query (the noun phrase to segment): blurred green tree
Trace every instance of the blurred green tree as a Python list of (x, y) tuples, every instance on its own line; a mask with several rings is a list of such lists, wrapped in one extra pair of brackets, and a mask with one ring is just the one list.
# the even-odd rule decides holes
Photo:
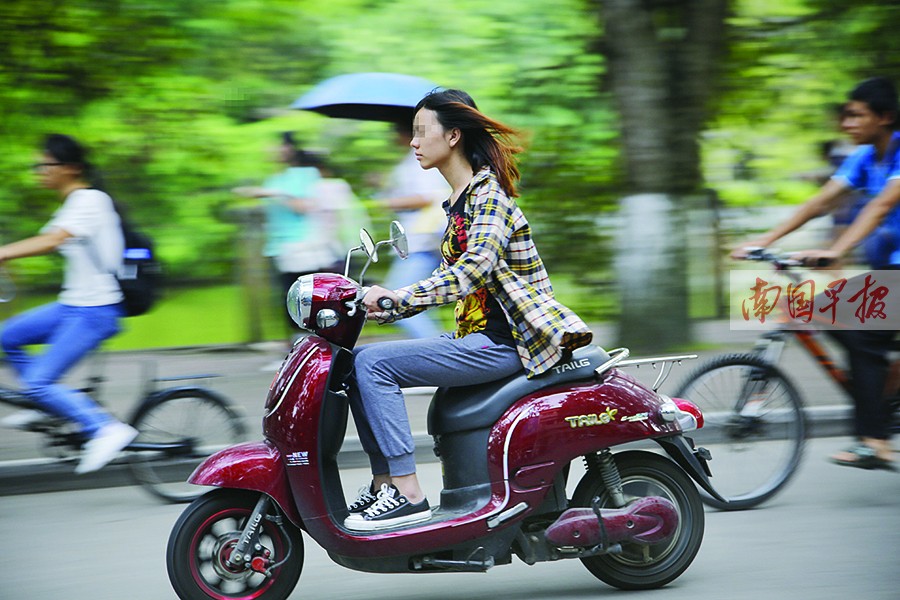
[(697, 0), (690, 2), (662, 2), (654, 0), (598, 0), (594, 3), (604, 28), (601, 51), (608, 59), (610, 81), (620, 118), (627, 196), (622, 201), (620, 230), (617, 246), (617, 272), (621, 293), (620, 340), (637, 350), (669, 349), (690, 341), (687, 216), (688, 209), (703, 210), (703, 185), (700, 137), (710, 115), (710, 104), (715, 95), (721, 67), (720, 57), (726, 42), (726, 0)]

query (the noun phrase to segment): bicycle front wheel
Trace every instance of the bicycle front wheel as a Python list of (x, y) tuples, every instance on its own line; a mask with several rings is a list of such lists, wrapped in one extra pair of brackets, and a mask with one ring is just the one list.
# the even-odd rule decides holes
[(793, 385), (778, 368), (751, 354), (722, 356), (702, 366), (689, 376), (674, 395), (695, 402), (704, 414), (705, 426), (691, 434), (695, 441), (711, 450), (712, 485), (729, 503), (723, 503), (702, 491), (703, 502), (710, 506), (726, 510), (741, 510), (756, 506), (769, 499), (789, 482), (800, 462), (807, 430), (805, 415), (801, 397)]
[(185, 387), (158, 391), (140, 405), (130, 424), (140, 433), (129, 448), (129, 462), (133, 478), (150, 493), (166, 501), (175, 503), (192, 501), (209, 489), (189, 484), (186, 480), (197, 466), (208, 456), (221, 449), (244, 441), (245, 427), (240, 417), (224, 397), (204, 388)]

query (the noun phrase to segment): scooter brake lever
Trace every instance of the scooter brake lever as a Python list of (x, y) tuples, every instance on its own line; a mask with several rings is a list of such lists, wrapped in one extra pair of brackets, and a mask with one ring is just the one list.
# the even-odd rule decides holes
[(345, 306), (349, 309), (348, 316), (353, 317), (361, 305), (362, 298), (364, 297), (367, 292), (369, 288), (367, 287), (360, 287), (356, 300), (345, 301)]

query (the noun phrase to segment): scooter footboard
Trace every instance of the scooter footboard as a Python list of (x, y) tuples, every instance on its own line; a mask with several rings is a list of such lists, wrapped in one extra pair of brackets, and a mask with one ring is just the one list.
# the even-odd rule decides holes
[(302, 527), (302, 521), (294, 506), (280, 451), (268, 442), (248, 442), (226, 448), (215, 453), (202, 462), (188, 478), (189, 484), (250, 490), (267, 494), (276, 502), (287, 517), (298, 527)]

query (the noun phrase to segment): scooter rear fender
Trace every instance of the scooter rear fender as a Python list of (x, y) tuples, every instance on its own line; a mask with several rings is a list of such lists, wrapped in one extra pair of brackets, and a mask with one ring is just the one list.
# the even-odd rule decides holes
[(265, 441), (239, 444), (220, 450), (209, 457), (198, 466), (188, 479), (189, 483), (198, 485), (251, 490), (266, 494), (276, 502), (289, 520), (299, 527), (303, 528), (303, 522), (295, 507), (286, 475), (281, 453), (275, 446)]
[(693, 441), (682, 435), (674, 435), (655, 439), (673, 460), (682, 467), (689, 476), (704, 490), (717, 500), (727, 503), (728, 501), (719, 494), (713, 487), (709, 479), (709, 468), (706, 464), (706, 459), (698, 455), (693, 446)]

